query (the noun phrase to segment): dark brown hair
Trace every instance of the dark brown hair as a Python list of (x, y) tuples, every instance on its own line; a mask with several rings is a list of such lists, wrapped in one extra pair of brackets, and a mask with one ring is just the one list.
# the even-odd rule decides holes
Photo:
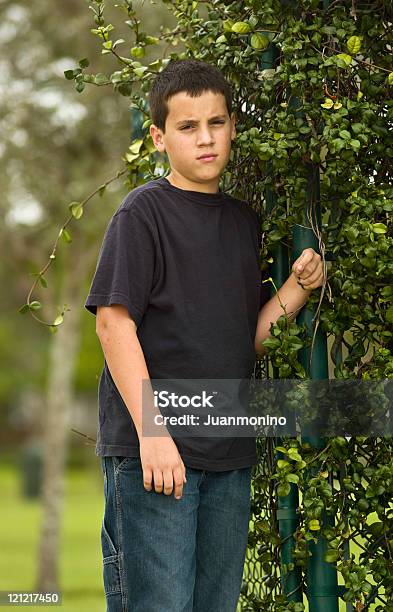
[(167, 103), (169, 98), (180, 92), (185, 92), (192, 97), (199, 97), (203, 92), (210, 91), (216, 93), (220, 93), (224, 95), (229, 116), (231, 115), (232, 109), (232, 93), (230, 85), (220, 70), (214, 66), (200, 60), (188, 59), (171, 60), (164, 69), (157, 75), (152, 84), (149, 94), (150, 117), (153, 123), (165, 133), (165, 123), (169, 111)]

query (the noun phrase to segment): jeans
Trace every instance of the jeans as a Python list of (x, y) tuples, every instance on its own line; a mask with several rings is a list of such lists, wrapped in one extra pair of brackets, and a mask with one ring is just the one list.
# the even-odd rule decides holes
[(169, 496), (153, 491), (146, 491), (143, 485), (143, 472), (140, 458), (120, 457), (100, 457), (104, 478), (105, 509), (101, 527), (101, 540), (103, 559), (103, 579), (108, 612), (236, 612), (240, 591), (247, 544), (250, 513), (250, 495), (251, 467), (221, 472), (186, 468), (186, 478), (182, 498), (176, 501), (173, 493)]

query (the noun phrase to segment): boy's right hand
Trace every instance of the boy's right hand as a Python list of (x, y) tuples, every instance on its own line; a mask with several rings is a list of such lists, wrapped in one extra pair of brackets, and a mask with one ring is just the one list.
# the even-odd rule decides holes
[(186, 481), (186, 472), (184, 464), (174, 441), (170, 436), (158, 437), (141, 437), (139, 441), (140, 443), (140, 454), (143, 472), (144, 488), (148, 491), (152, 490), (154, 480), (154, 488), (157, 493), (163, 493), (170, 496), (174, 492), (176, 500), (182, 498), (183, 486)]

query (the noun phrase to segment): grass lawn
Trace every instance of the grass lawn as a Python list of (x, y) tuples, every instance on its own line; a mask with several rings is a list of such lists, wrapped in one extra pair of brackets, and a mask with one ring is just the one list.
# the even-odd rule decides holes
[[(98, 460), (96, 469), (68, 469), (66, 477), (66, 491), (61, 539), (60, 581), (63, 598), (62, 606), (50, 606), (52, 610), (60, 609), (64, 612), (105, 612), (105, 598), (102, 585), (101, 566), (100, 530), (104, 504), (103, 498), (102, 475)], [(0, 540), (1, 544), (0, 565), (0, 590), (34, 590), (36, 571), (36, 560), (41, 514), (39, 500), (28, 500), (23, 497), (20, 471), (11, 465), (3, 465), (0, 470), (0, 479), (2, 492), (0, 510)], [(47, 606), (28, 606), (29, 610), (36, 611), (50, 608)], [(15, 610), (16, 606), (1, 606), (2, 610)]]

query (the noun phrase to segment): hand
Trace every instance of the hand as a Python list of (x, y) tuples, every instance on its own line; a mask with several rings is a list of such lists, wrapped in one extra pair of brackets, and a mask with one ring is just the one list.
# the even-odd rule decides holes
[(183, 485), (186, 482), (185, 467), (176, 445), (170, 435), (163, 437), (140, 437), (140, 451), (143, 473), (144, 488), (148, 491), (152, 490), (152, 482), (154, 479), (154, 488), (157, 493), (163, 493), (166, 495), (171, 495), (174, 487), (175, 498), (180, 499), (182, 495)]
[(300, 257), (293, 263), (292, 272), (296, 275), (298, 284), (305, 290), (312, 290), (322, 286), (324, 279), (324, 274), (323, 263), (320, 255), (311, 248), (305, 248)]

